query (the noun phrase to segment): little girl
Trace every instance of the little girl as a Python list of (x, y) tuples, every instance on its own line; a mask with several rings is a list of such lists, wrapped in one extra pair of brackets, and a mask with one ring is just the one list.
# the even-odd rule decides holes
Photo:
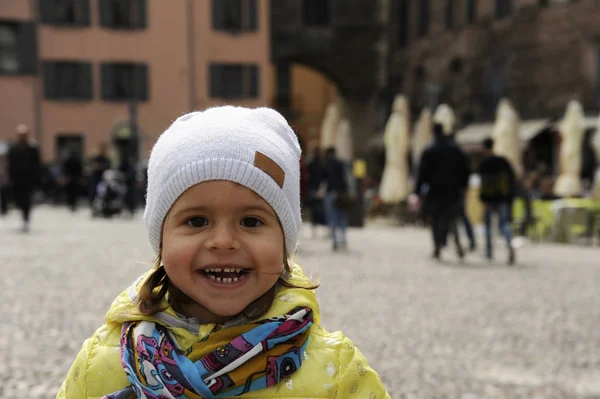
[(296, 247), (301, 223), (299, 189), (300, 148), (295, 134), (281, 115), (269, 108), (254, 109), (226, 106), (188, 114), (177, 119), (160, 137), (152, 150), (149, 162), (147, 200), (144, 218), (150, 241), (158, 256), (155, 269), (142, 276), (114, 300), (103, 325), (83, 345), (58, 393), (58, 398), (225, 398), (237, 396), (248, 398), (390, 398), (378, 376), (368, 365), (363, 355), (342, 332), (330, 333), (321, 327), (319, 309), (312, 284), (300, 267), (287, 261)]

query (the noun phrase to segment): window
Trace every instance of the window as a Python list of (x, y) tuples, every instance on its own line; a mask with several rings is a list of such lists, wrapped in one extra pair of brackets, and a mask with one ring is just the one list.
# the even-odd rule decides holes
[(477, 16), (477, 4), (476, 0), (465, 0), (465, 11), (466, 23), (469, 24), (476, 22)]
[(571, 1), (569, 0), (539, 0), (539, 5), (543, 7), (555, 5), (562, 5), (567, 4)]
[(40, 19), (42, 23), (61, 26), (90, 26), (90, 11), (89, 0), (38, 0)]
[(513, 1), (511, 0), (496, 0), (495, 12), (497, 18), (503, 18), (507, 17), (511, 15), (513, 10)]
[(18, 51), (17, 30), (14, 25), (4, 24), (0, 26), (0, 71), (7, 73), (17, 73), (19, 70), (19, 58)]
[(446, 29), (452, 29), (454, 26), (454, 1), (452, 0), (446, 0), (445, 17), (445, 23)]
[(35, 74), (37, 71), (37, 49), (36, 28), (33, 22), (16, 22), (0, 21), (0, 75), (11, 74)]
[(59, 61), (53, 62), (43, 62), (44, 84), (44, 94), (47, 99), (58, 100), (90, 100), (93, 98), (92, 71), (91, 63), (64, 61)]
[(210, 64), (210, 96), (214, 98), (236, 99), (253, 98), (258, 98), (259, 94), (259, 75), (258, 66), (252, 65), (222, 64)]
[(147, 25), (147, 19), (146, 0), (99, 0), (100, 12), (100, 26), (117, 29), (144, 29)]
[(329, 5), (329, 1), (325, 0), (303, 0), (303, 21), (305, 25), (312, 26), (322, 26), (330, 24)]
[(408, 35), (409, 19), (410, 21), (409, 14), (409, 0), (401, 0), (400, 4), (399, 15), (399, 31), (398, 42), (400, 47), (405, 47), (408, 43)]
[(214, 30), (231, 32), (254, 31), (258, 30), (258, 9), (257, 0), (212, 0), (212, 21)]
[(101, 66), (101, 76), (102, 98), (106, 101), (129, 101), (134, 99), (140, 101), (147, 101), (149, 97), (148, 78), (148, 68), (146, 64), (126, 63), (103, 63)]
[(419, 0), (419, 8), (418, 31), (418, 36), (423, 37), (428, 34), (429, 22), (429, 13), (430, 9), (429, 0)]

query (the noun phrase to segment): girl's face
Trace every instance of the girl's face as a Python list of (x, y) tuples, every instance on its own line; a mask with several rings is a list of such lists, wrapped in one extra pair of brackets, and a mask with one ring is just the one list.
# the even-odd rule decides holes
[(209, 181), (195, 185), (182, 194), (173, 205), (165, 219), (162, 238), (162, 257), (166, 273), (173, 284), (196, 303), (173, 305), (188, 317), (198, 317), (204, 323), (220, 323), (239, 313), (274, 286), (282, 271), (284, 259), (284, 237), (277, 216), (267, 202), (248, 188), (229, 181)]

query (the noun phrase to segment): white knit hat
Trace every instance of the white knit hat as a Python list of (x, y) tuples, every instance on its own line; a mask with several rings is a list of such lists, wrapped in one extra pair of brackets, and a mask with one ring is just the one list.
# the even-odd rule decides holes
[(288, 256), (295, 250), (301, 224), (299, 187), (300, 183), (300, 159), (301, 151), (296, 135), (282, 116), (277, 112), (268, 108), (247, 109), (242, 107), (224, 106), (207, 109), (202, 112), (193, 112), (180, 117), (161, 135), (151, 151), (148, 167), (148, 186), (144, 218), (151, 245), (158, 254), (160, 248), (163, 222), (168, 212), (179, 196), (192, 186), (205, 181), (216, 180), (226, 180), (238, 183), (252, 190), (262, 197), (274, 210), (283, 229)]

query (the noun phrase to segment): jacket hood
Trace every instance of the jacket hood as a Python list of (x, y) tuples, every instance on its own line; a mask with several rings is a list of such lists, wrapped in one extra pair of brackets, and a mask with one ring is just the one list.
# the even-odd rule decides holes
[[(138, 294), (143, 284), (152, 271), (148, 271), (141, 276), (115, 299), (106, 315), (106, 324), (121, 324), (125, 322), (146, 320), (156, 322), (167, 327), (183, 328), (193, 334), (197, 334), (201, 324), (195, 319), (183, 317), (175, 312), (165, 298), (163, 305), (167, 308), (162, 312), (149, 316), (140, 312), (137, 303)], [(278, 316), (287, 313), (296, 307), (303, 306), (311, 308), (313, 312), (314, 325), (320, 324), (320, 313), (314, 290), (299, 288), (280, 287), (268, 312), (259, 318), (263, 319)], [(313, 284), (299, 265), (295, 265), (291, 271), (288, 282), (298, 287), (308, 287)], [(252, 321), (240, 316), (231, 321), (232, 326), (242, 323)], [(227, 321), (226, 325), (231, 324)]]

